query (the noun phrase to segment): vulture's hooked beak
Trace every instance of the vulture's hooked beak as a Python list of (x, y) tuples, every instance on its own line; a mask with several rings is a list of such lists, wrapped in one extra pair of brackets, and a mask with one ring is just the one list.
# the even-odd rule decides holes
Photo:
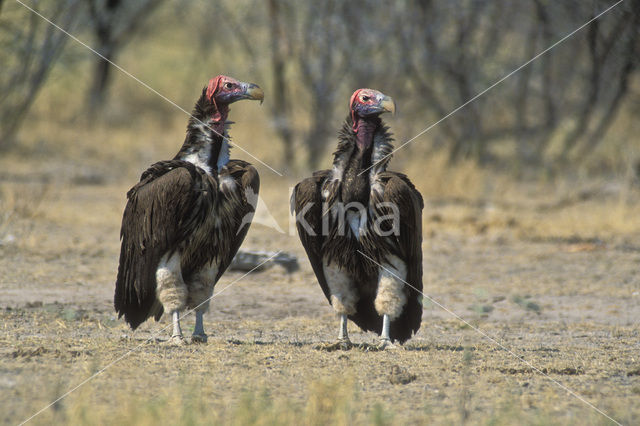
[(393, 114), (391, 115), (395, 115), (396, 111), (396, 107), (395, 102), (391, 97), (385, 95), (382, 99), (379, 104), (382, 113), (383, 112), (389, 112)]
[(260, 101), (260, 104), (262, 104), (264, 99), (264, 93), (262, 89), (257, 85), (252, 83), (247, 83), (245, 89), (245, 99), (258, 100)]

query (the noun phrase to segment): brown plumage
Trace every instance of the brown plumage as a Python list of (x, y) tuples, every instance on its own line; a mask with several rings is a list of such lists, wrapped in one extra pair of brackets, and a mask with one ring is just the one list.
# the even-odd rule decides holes
[[(296, 185), (292, 197), (292, 208), (298, 217), (297, 230), (323, 292), (339, 314), (351, 320), (364, 330), (382, 334), (384, 347), (387, 340), (403, 342), (410, 338), (420, 327), (422, 308), (421, 300), (422, 282), (421, 220), (423, 199), (406, 175), (386, 170), (390, 157), (386, 157), (392, 150), (392, 137), (379, 117), (385, 100), (392, 101), (377, 91), (363, 89), (354, 93), (376, 99), (370, 112), (359, 110), (352, 96), (351, 113), (341, 129), (332, 169), (319, 171)], [(349, 203), (361, 203), (366, 209), (366, 219), (346, 213)], [(382, 220), (396, 214), (386, 202), (396, 206), (398, 232), (390, 232), (394, 223), (390, 220)], [(385, 303), (381, 282), (392, 293), (390, 298), (397, 302)], [(340, 337), (343, 343), (349, 343), (344, 322)], [(389, 316), (387, 336), (383, 325), (385, 315)], [(400, 279), (378, 265), (383, 265), (396, 274)], [(346, 205), (342, 210), (334, 208), (340, 205)], [(374, 262), (358, 252), (373, 258)]]
[(123, 216), (121, 232), (122, 245), (114, 298), (115, 309), (134, 329), (151, 316), (158, 320), (165, 310), (174, 314), (174, 337), (182, 339), (177, 313), (185, 308), (196, 309), (196, 330), (193, 337), (206, 338), (202, 325), (202, 314), (208, 307), (208, 301), (214, 286), (231, 262), (247, 233), (255, 207), (259, 188), (259, 178), (256, 171), (248, 162), (228, 159), (228, 135), (226, 135), (228, 104), (238, 99), (262, 99), (262, 92), (257, 86), (239, 82), (228, 77), (218, 76), (204, 89), (190, 119), (184, 144), (173, 160), (157, 162), (143, 173), (139, 182), (127, 194), (128, 201)]

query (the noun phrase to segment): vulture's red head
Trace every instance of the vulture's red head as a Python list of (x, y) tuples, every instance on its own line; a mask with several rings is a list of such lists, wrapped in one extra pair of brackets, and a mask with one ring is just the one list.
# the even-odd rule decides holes
[(395, 113), (395, 103), (392, 98), (374, 89), (363, 88), (355, 91), (351, 97), (350, 102), (350, 109), (354, 131), (356, 130), (358, 122), (360, 118), (368, 118), (377, 116), (385, 112)]
[(213, 103), (218, 111), (232, 103), (241, 100), (246, 99), (263, 101), (264, 97), (264, 92), (257, 84), (242, 82), (230, 77), (222, 75), (218, 75), (210, 80), (206, 92), (206, 96), (207, 100)]

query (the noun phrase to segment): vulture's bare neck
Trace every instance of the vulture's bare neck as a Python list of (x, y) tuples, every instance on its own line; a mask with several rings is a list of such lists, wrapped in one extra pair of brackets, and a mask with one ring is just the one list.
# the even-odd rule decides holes
[(385, 170), (390, 157), (384, 157), (392, 151), (392, 138), (387, 128), (377, 116), (367, 119), (359, 118), (355, 125), (350, 117), (348, 117), (339, 135), (339, 144), (334, 156), (332, 179), (341, 182), (341, 198), (343, 202), (349, 202), (356, 201), (364, 204), (368, 203), (371, 187), (377, 182), (377, 174)]
[(376, 117), (365, 119), (360, 117), (354, 127), (357, 152), (361, 153), (363, 157), (367, 156), (366, 160), (370, 160), (371, 149), (373, 145), (374, 135), (381, 125), (381, 119)]
[(173, 159), (190, 162), (203, 169), (209, 174), (219, 171), (226, 166), (229, 160), (229, 138), (227, 130), (232, 122), (227, 121), (229, 109), (227, 105), (221, 105), (217, 108), (206, 101), (204, 94), (197, 103), (188, 124), (186, 138), (180, 150)]
[(377, 117), (366, 119), (360, 118), (354, 127), (353, 120), (349, 116), (340, 131), (338, 147), (334, 154), (333, 169), (334, 177), (340, 179), (348, 169), (357, 169), (358, 174), (370, 167), (371, 172), (365, 174), (372, 175), (385, 170), (390, 159), (389, 155), (393, 149), (393, 139), (384, 123)]

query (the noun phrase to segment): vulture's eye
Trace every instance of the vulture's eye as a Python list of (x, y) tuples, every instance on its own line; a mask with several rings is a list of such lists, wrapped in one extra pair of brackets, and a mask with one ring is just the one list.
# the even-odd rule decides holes
[(229, 82), (225, 83), (224, 87), (227, 89), (231, 89), (233, 88), (233, 84)]
[(363, 96), (361, 97), (363, 98), (361, 98), (363, 102), (368, 102), (370, 99), (370, 97), (365, 95)]

